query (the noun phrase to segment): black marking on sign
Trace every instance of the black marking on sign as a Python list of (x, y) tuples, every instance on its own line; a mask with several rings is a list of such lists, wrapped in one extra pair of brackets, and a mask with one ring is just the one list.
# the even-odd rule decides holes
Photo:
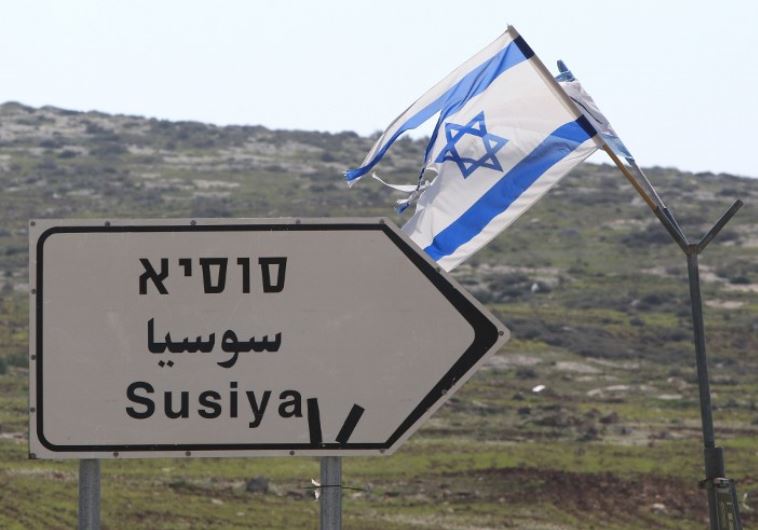
[(309, 398), (307, 401), (307, 408), (308, 424), (310, 436), (310, 444), (316, 447), (320, 447), (323, 441), (321, 427), (320, 412), (317, 398)]
[(345, 445), (348, 441), (365, 410), (364, 408), (356, 404), (354, 404), (339, 433), (336, 439), (340, 445)]

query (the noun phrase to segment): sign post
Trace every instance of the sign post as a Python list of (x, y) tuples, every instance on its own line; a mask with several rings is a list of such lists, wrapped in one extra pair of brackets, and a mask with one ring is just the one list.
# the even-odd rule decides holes
[(716, 446), (712, 414), (711, 399), (705, 338), (705, 331), (700, 284), (698, 256), (731, 219), (744, 204), (738, 199), (698, 242), (690, 242), (679, 228), (678, 224), (671, 213), (666, 214), (658, 210), (654, 210), (674, 241), (678, 244), (686, 256), (687, 261), (697, 373), (705, 463), (705, 478), (700, 485), (706, 489), (708, 502), (710, 526), (710, 530), (742, 530), (734, 480), (726, 478), (723, 448)]
[[(643, 172), (631, 158), (627, 158), (627, 162), (631, 164), (631, 170), (623, 163), (610, 146), (606, 145), (604, 149), (616, 165), (651, 209), (674, 241), (685, 254), (687, 261), (692, 315), (703, 440), (704, 444), (705, 478), (700, 485), (707, 490), (710, 526), (710, 530), (742, 530), (734, 481), (725, 477), (723, 449), (716, 446), (713, 423), (708, 368), (705, 344), (705, 335), (699, 272), (698, 257), (712, 240), (724, 227), (744, 204), (741, 200), (735, 201), (732, 205), (698, 242), (692, 242), (686, 237), (674, 215), (665, 205)], [(644, 181), (650, 195), (639, 182), (638, 178)]]
[(93, 459), (83, 459), (79, 461), (79, 493), (78, 530), (100, 530), (100, 469), (99, 460)]
[(341, 505), (342, 497), (341, 457), (329, 456), (320, 458), (320, 530), (341, 530), (341, 519), (342, 509)]

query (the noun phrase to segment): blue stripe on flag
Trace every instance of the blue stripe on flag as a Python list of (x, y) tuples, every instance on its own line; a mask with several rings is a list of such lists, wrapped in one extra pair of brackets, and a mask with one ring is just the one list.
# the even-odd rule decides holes
[(586, 118), (583, 117), (565, 124), (554, 131), (539, 145), (509, 171), (453, 223), (436, 235), (430, 245), (424, 249), (435, 261), (454, 252), (457, 248), (466, 243), (482, 231), (493, 219), (501, 214), (533, 184), (541, 176), (553, 166), (572, 152), (581, 144), (595, 134), (586, 122)]
[(369, 163), (364, 166), (346, 171), (345, 176), (347, 181), (351, 181), (364, 175), (374, 167), (400, 135), (406, 131), (418, 127), (443, 109), (449, 109), (454, 105), (458, 110), (468, 100), (484, 91), (497, 77), (510, 68), (531, 57), (531, 55), (525, 55), (518, 41), (512, 41), (502, 50), (467, 74), (463, 78), (430, 104), (408, 119), (378, 151)]

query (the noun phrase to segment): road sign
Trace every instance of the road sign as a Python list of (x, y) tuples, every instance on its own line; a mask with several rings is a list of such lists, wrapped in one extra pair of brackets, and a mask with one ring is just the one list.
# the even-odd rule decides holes
[(37, 458), (85, 458), (175, 456), (337, 455), (392, 453), (510, 336), (507, 330), (390, 222), (380, 219), (203, 220), (77, 221), (38, 220), (30, 225), (30, 453)]

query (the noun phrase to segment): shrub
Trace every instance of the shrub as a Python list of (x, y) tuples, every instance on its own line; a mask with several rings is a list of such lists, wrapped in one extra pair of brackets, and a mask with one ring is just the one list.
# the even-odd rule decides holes
[(21, 367), (27, 367), (28, 365), (27, 357), (26, 353), (22, 352), (17, 352), (12, 354), (7, 357), (6, 362), (8, 366)]
[(671, 242), (671, 238), (664, 228), (656, 226), (644, 231), (631, 233), (624, 236), (621, 239), (622, 244), (630, 247), (637, 248), (647, 247), (651, 245), (659, 245), (666, 244)]

